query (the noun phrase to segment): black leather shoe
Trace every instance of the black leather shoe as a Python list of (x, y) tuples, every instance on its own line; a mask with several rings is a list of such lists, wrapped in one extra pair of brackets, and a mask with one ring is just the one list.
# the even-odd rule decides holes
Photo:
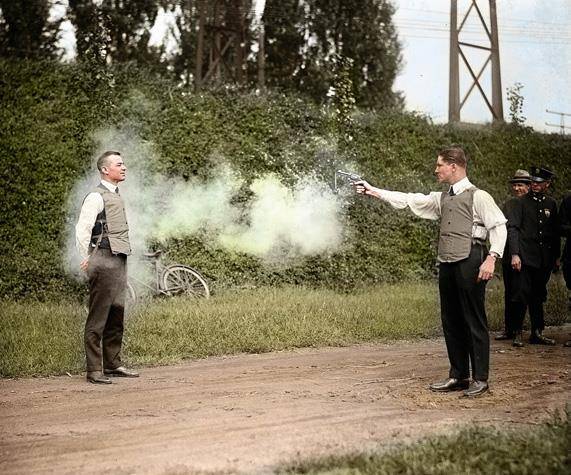
[(469, 387), (469, 381), (470, 380), (466, 379), (449, 378), (443, 381), (434, 383), (429, 386), (430, 390), (438, 392), (448, 392), (460, 390), (465, 389)]
[(514, 337), (512, 344), (512, 346), (517, 347), (523, 347), (524, 345), (524, 344), (522, 340), (522, 336), (521, 332), (517, 332)]
[(502, 334), (496, 335), (494, 339), (498, 341), (506, 340), (510, 340), (515, 336), (512, 334), (507, 332), (503, 332)]
[(117, 377), (130, 377), (132, 378), (139, 377), (139, 373), (136, 372), (128, 369), (123, 366), (122, 366), (112, 369), (104, 369), (104, 374), (107, 375)]
[(112, 381), (107, 377), (102, 374), (101, 371), (93, 371), (91, 372), (87, 372), (86, 375), (86, 380), (91, 383), (96, 384), (112, 384)]
[(546, 337), (542, 335), (542, 333), (538, 331), (535, 331), (530, 337), (529, 342), (530, 344), (534, 344), (547, 345), (552, 346), (556, 344), (555, 340)]
[(475, 397), (479, 396), (488, 391), (489, 387), (487, 381), (474, 380), (470, 385), (469, 388), (464, 391), (462, 397)]

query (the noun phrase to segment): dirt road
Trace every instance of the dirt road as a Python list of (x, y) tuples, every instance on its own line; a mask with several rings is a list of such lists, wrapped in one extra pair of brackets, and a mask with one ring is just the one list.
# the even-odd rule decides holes
[(562, 409), (570, 400), (571, 349), (561, 347), (562, 339), (569, 338), (568, 331), (558, 335), (559, 342), (557, 347), (528, 346), (516, 350), (506, 343), (493, 343), (491, 390), (486, 396), (472, 400), (459, 399), (458, 394), (435, 394), (426, 390), (428, 383), (447, 375), (448, 364), (443, 341), (365, 345), (342, 348), (308, 349), (277, 353), (206, 359), (168, 367), (142, 368), (140, 379), (115, 379), (113, 386), (88, 385), (82, 376), (0, 381), (0, 474), (58, 473), (176, 474), (216, 471), (235, 473), (268, 473), (279, 463), (312, 456), (373, 448), (383, 444), (446, 430), (459, 422), (474, 420), (501, 425), (531, 423), (544, 419), (556, 408)]

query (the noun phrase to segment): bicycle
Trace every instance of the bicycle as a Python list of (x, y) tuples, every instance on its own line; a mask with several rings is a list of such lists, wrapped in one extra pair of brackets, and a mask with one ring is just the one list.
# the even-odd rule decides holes
[(126, 307), (131, 307), (136, 304), (139, 297), (137, 289), (143, 287), (150, 290), (153, 295), (161, 295), (169, 297), (180, 295), (185, 295), (200, 298), (209, 298), (210, 294), (209, 288), (207, 283), (203, 276), (196, 270), (186, 265), (175, 263), (166, 266), (161, 263), (159, 259), (162, 253), (162, 249), (157, 251), (143, 254), (142, 258), (153, 266), (154, 274), (154, 279), (152, 285), (144, 281), (133, 276), (129, 276), (127, 288), (126, 303)]

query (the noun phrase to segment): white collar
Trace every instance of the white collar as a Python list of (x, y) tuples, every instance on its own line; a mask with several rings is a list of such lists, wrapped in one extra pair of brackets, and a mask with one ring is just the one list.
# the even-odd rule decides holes
[(457, 195), (465, 191), (473, 186), (472, 184), (467, 177), (466, 177), (461, 180), (457, 182), (453, 185), (451, 187), (453, 190), (455, 195)]
[(110, 191), (114, 193), (115, 193), (118, 188), (118, 186), (114, 184), (102, 179), (100, 183)]

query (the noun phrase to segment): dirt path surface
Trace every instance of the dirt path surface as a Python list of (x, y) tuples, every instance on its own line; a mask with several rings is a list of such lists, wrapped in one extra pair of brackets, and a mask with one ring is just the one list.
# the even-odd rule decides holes
[(570, 400), (571, 349), (562, 347), (561, 342), (570, 335), (564, 331), (555, 347), (527, 346), (516, 350), (506, 343), (493, 343), (491, 389), (487, 395), (473, 400), (460, 399), (457, 394), (437, 394), (427, 391), (426, 385), (447, 375), (448, 363), (442, 340), (318, 349), (206, 359), (168, 367), (143, 368), (139, 379), (115, 379), (113, 385), (101, 386), (86, 383), (83, 376), (0, 381), (0, 474), (58, 473), (176, 474), (216, 471), (235, 473), (268, 473), (279, 463), (312, 456), (373, 448), (379, 445), (446, 430), (458, 423), (472, 420), (501, 425), (532, 423), (545, 419), (555, 409), (563, 409)]

